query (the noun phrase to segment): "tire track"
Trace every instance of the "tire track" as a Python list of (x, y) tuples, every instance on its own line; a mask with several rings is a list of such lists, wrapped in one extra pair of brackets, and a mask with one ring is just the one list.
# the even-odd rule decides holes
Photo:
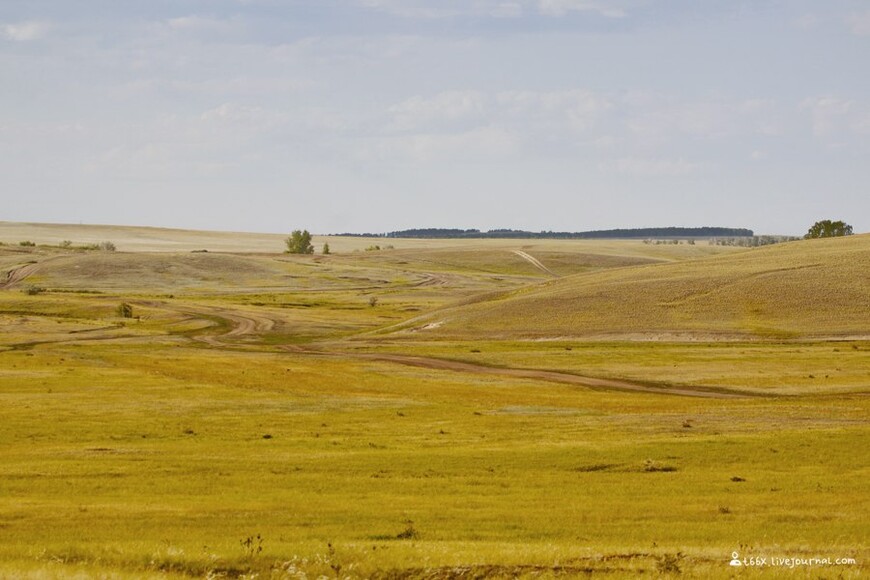
[(520, 250), (514, 250), (513, 253), (518, 256), (522, 258), (530, 263), (536, 268), (554, 277), (560, 277), (551, 270), (545, 266), (537, 259), (525, 252)]
[(421, 368), (537, 380), (580, 386), (595, 390), (637, 392), (665, 395), (670, 395), (717, 399), (744, 399), (752, 396), (745, 393), (723, 390), (705, 390), (680, 387), (661, 387), (622, 380), (591, 377), (564, 372), (533, 369), (494, 367), (473, 363), (430, 357), (393, 354), (333, 352), (313, 350), (298, 346), (284, 346), (284, 350), (295, 353), (336, 357), (347, 357), (393, 363)]
[(33, 263), (15, 267), (7, 272), (4, 279), (0, 283), (0, 289), (7, 289), (21, 282), (38, 271), (41, 266), (39, 263)]

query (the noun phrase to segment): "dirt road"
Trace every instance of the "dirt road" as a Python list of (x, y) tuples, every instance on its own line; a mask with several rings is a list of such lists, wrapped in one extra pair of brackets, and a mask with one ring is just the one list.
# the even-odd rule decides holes
[(16, 267), (8, 271), (5, 276), (0, 282), (0, 289), (6, 289), (11, 287), (27, 278), (27, 277), (36, 273), (40, 269), (40, 264), (36, 263), (32, 263)]
[(525, 252), (518, 250), (514, 250), (513, 253), (522, 258), (530, 263), (535, 267), (540, 270), (554, 277), (559, 277), (555, 273), (545, 266), (538, 260), (532, 256)]
[(427, 357), (394, 354), (366, 353), (354, 353), (312, 350), (297, 346), (287, 346), (284, 350), (305, 354), (348, 357), (394, 363), (422, 368), (538, 380), (581, 386), (596, 390), (641, 392), (646, 393), (720, 399), (741, 399), (750, 396), (744, 393), (721, 390), (704, 390), (681, 387), (661, 387), (621, 380), (590, 377), (564, 372), (530, 369), (494, 367), (466, 362)]

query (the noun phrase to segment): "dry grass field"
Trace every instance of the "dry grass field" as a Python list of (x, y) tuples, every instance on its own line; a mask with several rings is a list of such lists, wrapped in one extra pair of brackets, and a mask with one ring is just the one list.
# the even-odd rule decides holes
[(606, 270), (519, 289), (510, 295), (433, 315), (437, 336), (455, 338), (557, 338), (561, 337), (652, 338), (680, 336), (718, 338), (755, 338), (850, 337), (867, 339), (870, 304), (870, 234), (843, 238), (782, 244), (734, 254), (670, 264)]
[[(790, 243), (759, 249), (624, 241), (314, 239), (318, 248), (328, 240), (332, 255), (286, 256), (281, 236), (98, 226), (64, 226), (0, 222), (0, 578), (553, 578), (557, 577), (858, 578), (867, 573), (870, 356), (870, 236)], [(75, 248), (112, 240), (116, 252)], [(765, 565), (729, 567), (733, 554)]]

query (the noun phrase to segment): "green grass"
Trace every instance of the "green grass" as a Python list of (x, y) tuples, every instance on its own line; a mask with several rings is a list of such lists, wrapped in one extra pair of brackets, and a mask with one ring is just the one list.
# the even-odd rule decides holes
[[(503, 253), (472, 257), (451, 249), (434, 285), (422, 265), (436, 252), (430, 248), (417, 257), (411, 250), (361, 253), (307, 265), (282, 256), (250, 258), (250, 272), (221, 287), (196, 289), (190, 280), (211, 277), (205, 265), (149, 289), (140, 268), (98, 284), (84, 276), (65, 281), (66, 289), (101, 289), (103, 294), (53, 291), (30, 297), (13, 287), (0, 295), (0, 577), (282, 577), (420, 578), (626, 576), (732, 577), (731, 552), (752, 556), (851, 557), (859, 564), (788, 571), (788, 577), (861, 577), (867, 563), (867, 376), (867, 341), (773, 340), (718, 342), (443, 340), (378, 331), (425, 323), (429, 314), (489, 293), (511, 291), (542, 277), (520, 273), (508, 251), (498, 275), (480, 270)], [(689, 387), (723, 387), (750, 395), (739, 400), (594, 390), (540, 380), (430, 369), (364, 359), (366, 353), (395, 353)], [(288, 288), (260, 276), (264, 263), (282, 272), (304, 267), (310, 274)], [(130, 302), (140, 320), (120, 321), (114, 310), (121, 301)], [(173, 264), (171, 257), (131, 256), (140, 265)], [(783, 569), (742, 570), (749, 577), (783, 577)], [(256, 328), (250, 334), (230, 335), (242, 319)], [(64, 282), (49, 262), (40, 274)], [(554, 268), (563, 246), (552, 246)], [(295, 347), (320, 349), (320, 356)]]

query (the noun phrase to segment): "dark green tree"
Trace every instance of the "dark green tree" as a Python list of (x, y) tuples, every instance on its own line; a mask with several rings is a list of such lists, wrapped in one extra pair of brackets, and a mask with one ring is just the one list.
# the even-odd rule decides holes
[(805, 239), (835, 237), (852, 235), (853, 231), (852, 226), (840, 221), (823, 220), (817, 222), (810, 227), (807, 233), (804, 237)]
[(298, 254), (311, 254), (314, 252), (314, 248), (311, 242), (312, 238), (311, 234), (306, 230), (294, 230), (291, 234), (285, 241), (287, 248), (285, 253)]

